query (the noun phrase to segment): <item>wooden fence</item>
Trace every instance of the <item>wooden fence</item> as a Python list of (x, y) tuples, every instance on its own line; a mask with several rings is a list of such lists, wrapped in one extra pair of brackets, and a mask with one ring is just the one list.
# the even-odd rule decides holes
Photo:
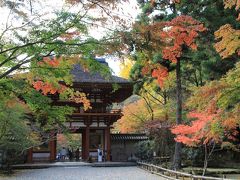
[(139, 167), (150, 172), (158, 175), (163, 177), (167, 179), (174, 180), (182, 179), (183, 180), (224, 180), (230, 180), (232, 179), (221, 178), (211, 177), (195, 175), (182, 172), (171, 170), (158, 166), (151, 164), (143, 162), (137, 162), (138, 167)]

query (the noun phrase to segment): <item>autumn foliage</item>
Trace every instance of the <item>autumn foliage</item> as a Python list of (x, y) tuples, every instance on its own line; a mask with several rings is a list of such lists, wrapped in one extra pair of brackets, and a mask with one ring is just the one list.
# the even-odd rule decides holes
[(66, 88), (67, 87), (63, 85), (59, 85), (59, 87), (54, 87), (51, 83), (45, 82), (38, 80), (40, 81), (37, 81), (33, 82), (33, 86), (37, 91), (41, 91), (43, 95), (47, 95), (48, 93), (50, 94), (54, 94), (58, 92), (59, 93), (63, 92)]
[(182, 16), (178, 16), (172, 20), (167, 22), (158, 22), (150, 26), (149, 25), (149, 30), (151, 30), (152, 36), (162, 41), (165, 45), (162, 50), (163, 58), (164, 59), (169, 60), (174, 63), (176, 63), (179, 57), (181, 57), (182, 52), (183, 48), (184, 45), (191, 48), (191, 49), (195, 50), (197, 49), (197, 45), (195, 41), (196, 37), (198, 36), (199, 32), (202, 32), (206, 30), (201, 22), (198, 21), (189, 16), (181, 15)]
[(82, 103), (83, 105), (84, 110), (87, 110), (92, 108), (90, 102), (91, 101), (87, 98), (86, 94), (78, 91), (71, 93), (69, 99), (70, 100), (76, 103)]
[(39, 62), (39, 64), (40, 66), (44, 64), (49, 65), (51, 67), (58, 67), (59, 66), (61, 61), (63, 60), (60, 58), (53, 57), (53, 58), (48, 57), (44, 57), (42, 62)]
[[(218, 42), (215, 44), (215, 48), (219, 53), (223, 59), (233, 55), (236, 53), (239, 55), (240, 55), (240, 39), (239, 41), (240, 35), (240, 30), (236, 29), (234, 29), (230, 24), (226, 24), (222, 26), (215, 32), (215, 38)], [(239, 10), (240, 6), (240, 1), (238, 0), (224, 0), (225, 9), (226, 8), (231, 8), (235, 7), (236, 10)], [(240, 15), (239, 13), (237, 20), (239, 21), (240, 19)]]
[(145, 122), (147, 121), (149, 117), (147, 117), (148, 113), (148, 111), (146, 105), (146, 104), (143, 99), (142, 99), (130, 104), (129, 104), (124, 107), (123, 112), (124, 116), (115, 124), (116, 129), (117, 129), (122, 133), (131, 133), (139, 131), (141, 131), (144, 127)]
[[(45, 77), (38, 76), (34, 78), (39, 79), (33, 81), (31, 75), (28, 79), (32, 84), (35, 89), (40, 92), (45, 96), (49, 94), (53, 95), (57, 93), (59, 94), (63, 94), (64, 98), (76, 103), (80, 103), (83, 104), (84, 111), (91, 108), (90, 101), (87, 97), (86, 94), (78, 91), (75, 91), (68, 86), (71, 85), (67, 82), (63, 82), (66, 84), (64, 85), (58, 82), (63, 80), (58, 78), (58, 77), (62, 70), (62, 73), (66, 74), (67, 80), (71, 78), (71, 74), (68, 69), (72, 69), (72, 65), (76, 63), (76, 58), (71, 58), (65, 59), (62, 57), (56, 58), (58, 57), (44, 57), (42, 60), (37, 62), (36, 66), (37, 66), (43, 69), (40, 69), (41, 73), (45, 74), (44, 68), (49, 69), (49, 68), (53, 68), (52, 74), (57, 73), (56, 77), (55, 78), (51, 78), (51, 81), (48, 81), (48, 77), (43, 76)], [(50, 76), (54, 76), (48, 72), (47, 75)], [(71, 36), (74, 34), (75, 36), (75, 32)], [(67, 67), (66, 65), (67, 62)]]
[[(183, 49), (184, 47), (188, 47), (194, 50), (198, 49), (195, 40), (198, 36), (200, 32), (202, 32), (206, 30), (201, 22), (198, 21), (189, 16), (182, 15), (175, 18), (170, 21), (164, 22), (157, 22), (147, 27), (146, 30), (151, 34), (153, 47), (158, 47), (161, 42), (162, 46), (163, 47), (159, 47), (162, 52), (162, 57), (163, 59), (171, 61), (172, 63), (176, 63), (182, 55)], [(167, 76), (167, 68), (155, 66), (152, 72), (152, 76), (157, 78), (160, 86), (163, 87), (163, 81)], [(151, 67), (148, 63), (143, 69), (144, 72)]]
[(239, 134), (238, 128), (240, 123), (240, 103), (239, 105), (240, 95), (239, 97), (240, 91), (239, 87), (240, 79), (240, 64), (238, 63), (234, 69), (228, 72), (226, 76), (222, 78), (218, 81), (214, 81), (196, 90), (194, 94), (190, 98), (187, 103), (188, 107), (194, 110), (188, 114), (188, 119), (193, 121), (188, 125), (179, 125), (172, 128), (172, 133), (177, 135), (175, 139), (176, 141), (181, 142), (189, 146), (195, 146), (199, 144), (205, 144), (213, 142), (223, 144), (231, 144), (238, 140), (236, 138)]
[(221, 26), (219, 30), (215, 32), (215, 36), (217, 40), (222, 40), (218, 42), (215, 45), (216, 50), (218, 51), (222, 58), (226, 58), (236, 53), (240, 54), (240, 39), (239, 41), (240, 34), (240, 30), (236, 30), (232, 28), (230, 24), (225, 24), (227, 25)]
[(158, 83), (160, 86), (161, 87), (165, 86), (164, 85), (164, 81), (168, 76), (168, 69), (162, 66), (157, 67), (159, 68), (153, 70), (152, 75), (153, 78), (157, 78)]
[[(238, 10), (240, 7), (240, 1), (238, 0), (223, 0), (224, 2), (225, 7), (224, 5), (225, 8), (230, 8), (230, 9), (234, 7), (235, 7), (235, 10)], [(240, 15), (239, 13), (238, 19), (239, 21)]]
[(196, 120), (192, 121), (191, 125), (180, 125), (176, 126), (171, 130), (173, 134), (175, 134), (178, 136), (174, 139), (178, 142), (180, 142), (189, 146), (195, 146), (201, 143), (205, 144), (209, 142), (210, 139), (218, 140), (218, 136), (214, 137), (214, 134), (211, 133), (211, 129), (207, 126), (213, 121), (213, 118), (217, 115), (213, 114), (209, 114), (201, 112), (202, 113), (196, 112), (191, 112), (188, 114), (188, 118), (193, 118)]

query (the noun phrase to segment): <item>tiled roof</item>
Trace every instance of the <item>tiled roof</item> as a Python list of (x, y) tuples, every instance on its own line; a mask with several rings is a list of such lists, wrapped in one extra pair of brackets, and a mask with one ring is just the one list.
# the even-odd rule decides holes
[(82, 67), (78, 64), (76, 64), (73, 69), (72, 72), (74, 78), (74, 82), (79, 83), (85, 82), (96, 83), (131, 83), (128, 80), (120, 77), (114, 76), (110, 76), (112, 77), (108, 79), (101, 76), (99, 73), (95, 72), (90, 72), (84, 71)]
[(144, 134), (111, 134), (111, 140), (116, 141), (132, 141), (130, 140), (137, 141), (135, 140), (140, 141), (148, 140), (148, 137)]

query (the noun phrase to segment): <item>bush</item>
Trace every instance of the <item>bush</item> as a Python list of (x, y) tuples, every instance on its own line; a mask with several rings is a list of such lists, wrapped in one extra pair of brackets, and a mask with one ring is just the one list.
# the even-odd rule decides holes
[(143, 141), (138, 143), (136, 149), (137, 149), (136, 156), (142, 160), (147, 161), (152, 161), (153, 157), (154, 147), (154, 141), (149, 140), (147, 141)]

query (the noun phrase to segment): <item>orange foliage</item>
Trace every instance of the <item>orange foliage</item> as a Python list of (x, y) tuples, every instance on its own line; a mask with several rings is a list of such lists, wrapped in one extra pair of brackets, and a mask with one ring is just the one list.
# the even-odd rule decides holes
[(216, 117), (217, 114), (211, 114), (200, 112), (202, 113), (196, 112), (192, 112), (188, 114), (189, 119), (190, 118), (194, 118), (197, 119), (190, 124), (192, 125), (178, 125), (172, 128), (171, 131), (172, 133), (177, 135), (178, 136), (174, 139), (178, 142), (180, 142), (189, 146), (195, 146), (200, 143), (202, 142), (204, 144), (208, 143), (211, 139), (218, 141), (218, 137), (211, 133), (211, 129), (208, 127), (209, 123), (213, 121), (214, 117)]
[(214, 81), (207, 85), (206, 85), (200, 88), (188, 99), (187, 106), (189, 107), (193, 107), (197, 109), (200, 109), (209, 113), (214, 113), (218, 110), (217, 103), (217, 98), (221, 96), (221, 92), (222, 90), (227, 88), (228, 86), (226, 83)]
[(155, 49), (157, 51), (162, 50), (162, 55), (164, 60), (169, 60), (174, 63), (181, 57), (182, 51), (184, 46), (192, 49), (193, 50), (197, 50), (197, 45), (195, 40), (198, 36), (200, 32), (206, 31), (206, 29), (201, 22), (194, 19), (190, 16), (180, 15), (170, 21), (162, 22), (155, 22), (152, 24), (147, 26), (135, 24), (136, 28), (139, 30), (138, 37), (148, 37), (151, 42), (151, 49)]
[(67, 87), (63, 85), (59, 85), (59, 87), (56, 87), (51, 84), (47, 82), (39, 81), (35, 81), (34, 83), (33, 81), (33, 86), (37, 91), (41, 91), (43, 95), (47, 95), (48, 93), (53, 94), (57, 93), (56, 92), (60, 93), (64, 91), (66, 88)]
[[(67, 88), (66, 86), (60, 84), (58, 87), (53, 86), (51, 83), (45, 82), (38, 80), (40, 81), (37, 81), (33, 82), (33, 86), (37, 91), (41, 91), (43, 95), (51, 94), (60, 93), (64, 92)], [(91, 106), (90, 101), (91, 100), (87, 99), (86, 94), (78, 91), (71, 93), (69, 99), (70, 100), (76, 103), (82, 103), (84, 107), (84, 110), (91, 109)]]
[(165, 67), (159, 64), (146, 64), (142, 69), (142, 75), (147, 75), (152, 74), (150, 75), (154, 78), (157, 78), (158, 84), (159, 84), (161, 88), (162, 87), (164, 86), (164, 81), (168, 76), (168, 69)]
[(195, 42), (196, 37), (198, 36), (199, 32), (202, 32), (206, 30), (206, 28), (204, 28), (203, 24), (189, 16), (182, 15), (175, 18), (170, 21), (164, 22), (157, 22), (152, 25), (148, 26), (148, 31), (151, 32), (152, 37), (156, 40), (156, 43), (160, 43), (158, 42), (161, 41), (166, 44), (165, 45), (162, 50), (163, 58), (169, 60), (174, 63), (176, 63), (177, 59), (181, 56), (182, 50), (182, 49), (184, 45), (191, 48), (191, 49), (196, 50), (197, 46)]
[(154, 68), (152, 64), (148, 64), (144, 66), (141, 71), (142, 71), (142, 75), (147, 75), (151, 74), (152, 69)]
[(161, 86), (159, 87), (163, 87), (164, 85), (164, 81), (166, 78), (167, 76), (168, 78), (168, 69), (162, 66), (157, 67), (159, 68), (153, 70), (152, 75), (152, 77), (156, 77), (159, 85)]
[(91, 100), (87, 99), (86, 94), (78, 91), (74, 92), (70, 97), (69, 100), (71, 100), (75, 102), (76, 103), (82, 103), (84, 106), (84, 110), (90, 109), (92, 108), (90, 102), (90, 101)]
[[(168, 60), (174, 63), (178, 61), (182, 54), (183, 48), (185, 46), (190, 48), (193, 50), (197, 50), (197, 45), (194, 40), (198, 37), (199, 32), (202, 32), (206, 30), (203, 25), (203, 24), (189, 16), (182, 15), (177, 17), (170, 21), (164, 22), (157, 22), (152, 25), (150, 25), (146, 28), (147, 32), (151, 33), (153, 47), (158, 46), (160, 40), (164, 46), (160, 48), (162, 49), (162, 55), (163, 59)], [(152, 65), (146, 64), (142, 69), (142, 74), (144, 75), (152, 73), (152, 77), (156, 77), (160, 86), (163, 87), (164, 80), (168, 75), (168, 69), (160, 65)]]
[[(240, 121), (240, 116), (239, 91), (238, 84), (239, 78), (239, 65), (237, 65), (237, 68), (232, 70), (228, 72), (226, 76), (217, 81), (213, 81), (198, 89), (190, 98), (187, 103), (188, 108), (190, 107), (197, 110), (197, 113), (194, 112), (189, 114), (191, 118), (197, 118), (196, 120), (192, 121), (191, 125), (179, 125), (172, 128), (172, 133), (177, 134), (176, 141), (181, 142), (189, 146), (195, 146), (201, 143), (205, 144), (211, 142), (217, 142), (223, 144), (230, 144), (232, 142), (237, 140), (236, 136), (239, 135), (239, 131), (237, 131), (237, 127), (239, 127)], [(223, 141), (228, 141), (227, 143)]]
[(45, 64), (50, 66), (51, 67), (55, 67), (55, 68), (59, 66), (60, 65), (60, 61), (62, 60), (61, 56), (60, 58), (53, 57), (53, 58), (48, 57), (44, 57), (43, 60), (44, 61), (38, 62), (38, 65), (42, 66), (45, 65)]
[(162, 28), (161, 32), (156, 34), (157, 35), (163, 40), (166, 44), (162, 51), (163, 57), (165, 59), (167, 59), (174, 63), (176, 63), (178, 59), (181, 55), (183, 46), (184, 45), (191, 48), (191, 49), (196, 50), (197, 46), (195, 42), (196, 37), (197, 37), (199, 32), (202, 32), (206, 30), (203, 25), (203, 24), (189, 16), (187, 16), (181, 15), (183, 16), (179, 16), (168, 22), (160, 22), (155, 24), (153, 28), (157, 30), (158, 30), (158, 26)]
[(230, 130), (236, 128), (236, 120), (233, 115), (232, 118), (230, 115), (230, 117), (226, 117), (228, 118), (224, 120), (223, 125), (226, 129)]

